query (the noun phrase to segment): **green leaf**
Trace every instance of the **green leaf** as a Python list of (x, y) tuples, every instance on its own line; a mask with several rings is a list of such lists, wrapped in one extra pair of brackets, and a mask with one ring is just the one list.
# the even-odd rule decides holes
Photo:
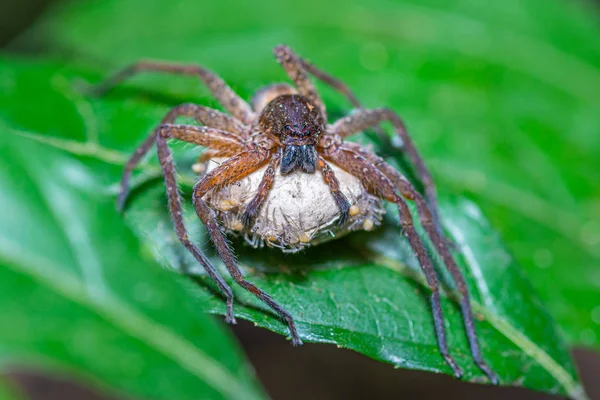
[[(51, 14), (28, 37), (30, 41), (42, 36), (55, 49), (77, 57), (80, 62), (95, 66), (102, 74), (142, 57), (200, 63), (214, 69), (246, 95), (267, 83), (284, 79), (284, 75), (273, 60), (269, 49), (282, 41), (349, 84), (368, 106), (391, 106), (405, 117), (418, 146), (432, 170), (441, 193), (469, 193), (502, 234), (570, 343), (600, 347), (600, 278), (597, 267), (600, 257), (600, 188), (597, 172), (600, 168), (600, 140), (597, 111), (600, 106), (600, 81), (597, 12), (592, 3), (557, 0), (511, 0), (490, 3), (477, 0), (378, 0), (353, 2), (306, 0), (295, 8), (288, 2), (235, 2), (157, 1), (147, 8), (142, 0), (127, 1), (108, 0), (89, 3), (72, 2)], [(182, 79), (147, 76), (136, 81), (130, 88), (151, 88), (162, 93), (176, 94), (176, 101), (198, 100), (206, 103), (201, 86)], [(341, 104), (339, 98), (324, 90), (328, 104)], [(135, 141), (128, 137), (118, 142), (130, 151)], [(139, 140), (142, 130), (128, 130)]]
[[(120, 174), (128, 154), (142, 136), (148, 133), (167, 109), (158, 96), (144, 92), (118, 91), (102, 99), (90, 99), (76, 89), (82, 79), (95, 80), (100, 78), (81, 69), (58, 67), (52, 64), (5, 61), (2, 70), (5, 76), (0, 82), (11, 81), (0, 97), (0, 116), (31, 140), (15, 140), (20, 151), (9, 153), (28, 170), (27, 179), (48, 182), (45, 201), (57, 201), (65, 196), (59, 188), (78, 183), (77, 207), (67, 207), (78, 216), (40, 214), (26, 216), (41, 226), (52, 226), (63, 220), (63, 228), (86, 232), (101, 241), (107, 237), (118, 238), (119, 258), (112, 251), (113, 262), (107, 262), (103, 274), (111, 274), (119, 288), (127, 288), (140, 277), (132, 278), (139, 255), (126, 257), (129, 246), (135, 254), (137, 247), (122, 229), (113, 228), (122, 221), (111, 208)], [(235, 247), (249, 277), (271, 294), (296, 317), (302, 338), (308, 341), (334, 343), (400, 367), (450, 373), (438, 350), (425, 288), (415, 260), (394, 219), (394, 211), (390, 210), (386, 228), (370, 234), (358, 234), (311, 249), (302, 254), (285, 256), (276, 250), (253, 250), (237, 241)], [(552, 320), (510, 256), (475, 204), (461, 197), (444, 197), (442, 202), (445, 219), (463, 254), (460, 263), (466, 274), (478, 320), (477, 325), (485, 358), (501, 377), (503, 384), (519, 385), (548, 392), (583, 397), (574, 366)], [(167, 210), (163, 187), (157, 163), (153, 160), (141, 168), (135, 193), (125, 218), (158, 259), (171, 267), (196, 274), (196, 282), (186, 284), (183, 293), (173, 289), (169, 293), (195, 297), (193, 319), (201, 320), (201, 311), (224, 313), (223, 300), (214, 296), (214, 289), (176, 239)], [(444, 300), (451, 352), (465, 370), (467, 381), (486, 381), (472, 362), (458, 309), (451, 301)], [(237, 298), (236, 315), (286, 335), (286, 327), (251, 296), (235, 287)], [(202, 228), (189, 206), (186, 219), (195, 239), (220, 266)], [(38, 104), (53, 104), (52, 115), (44, 119), (42, 110), (29, 109), (27, 113), (14, 105), (26, 103), (34, 86)], [(185, 162), (190, 154), (179, 151), (177, 155), (184, 184), (192, 181)], [(182, 282), (166, 272), (146, 287), (151, 288)], [(168, 319), (181, 313), (178, 308), (166, 306), (153, 310)], [(31, 238), (11, 235), (11, 243), (36, 248)], [(42, 160), (54, 147), (65, 151), (47, 166)], [(92, 192), (103, 207), (82, 208)], [(52, 242), (60, 236), (37, 241), (50, 251), (57, 251)], [(74, 177), (66, 173), (72, 164), (85, 166)], [(145, 259), (144, 269), (160, 275)], [(186, 334), (189, 341), (199, 336)], [(24, 211), (10, 213), (16, 218)], [(49, 306), (46, 313), (57, 312)], [(130, 292), (117, 292), (126, 297)]]
[[(0, 118), (0, 182), (0, 310), (0, 367), (15, 365), (49, 369), (71, 374), (101, 387), (139, 398), (157, 399), (238, 398), (262, 398), (261, 394), (231, 335), (200, 310), (197, 297), (188, 288), (189, 282), (162, 268), (144, 251), (115, 210), (113, 196), (108, 196), (93, 169), (68, 153), (16, 134)], [(39, 100), (44, 102), (49, 91), (41, 89)], [(59, 105), (54, 111), (67, 120), (74, 115), (61, 114)]]

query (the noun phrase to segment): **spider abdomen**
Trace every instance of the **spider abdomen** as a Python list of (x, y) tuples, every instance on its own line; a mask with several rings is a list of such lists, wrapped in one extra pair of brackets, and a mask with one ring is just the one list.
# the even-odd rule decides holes
[[(233, 184), (207, 194), (204, 198), (209, 206), (215, 211), (224, 228), (230, 233), (243, 234), (247, 242), (255, 247), (267, 246), (280, 248), (285, 252), (295, 252), (310, 246), (336, 238), (357, 230), (370, 230), (380, 225), (384, 209), (380, 199), (368, 193), (358, 178), (335, 166), (331, 165), (340, 183), (340, 188), (351, 204), (350, 216), (342, 226), (338, 223), (340, 212), (328, 186), (318, 172), (314, 174), (307, 174), (299, 171), (284, 175), (277, 169), (273, 187), (253, 224), (246, 228), (242, 222), (242, 217), (249, 203), (257, 193), (260, 182), (267, 167), (263, 167), (245, 178)], [(207, 171), (210, 172), (223, 160), (208, 160)]]

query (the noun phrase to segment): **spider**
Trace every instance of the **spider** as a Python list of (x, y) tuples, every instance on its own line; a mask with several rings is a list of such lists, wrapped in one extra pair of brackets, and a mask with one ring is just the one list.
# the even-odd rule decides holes
[[(453, 279), (460, 296), (459, 302), (474, 362), (495, 385), (499, 379), (482, 358), (465, 280), (451, 255), (440, 225), (435, 187), (430, 174), (409, 136), (402, 119), (389, 108), (364, 109), (354, 95), (344, 84), (298, 56), (288, 47), (281, 45), (273, 49), (276, 58), (295, 85), (273, 84), (258, 91), (250, 105), (233, 91), (219, 76), (200, 66), (182, 65), (149, 61), (140, 61), (122, 70), (95, 87), (96, 94), (104, 93), (124, 80), (140, 72), (161, 72), (197, 76), (231, 115), (196, 104), (185, 104), (172, 108), (153, 132), (137, 149), (126, 164), (117, 205), (122, 209), (126, 200), (131, 172), (155, 143), (165, 182), (169, 208), (179, 240), (204, 268), (226, 298), (227, 310), (225, 320), (235, 324), (232, 290), (203, 253), (190, 239), (184, 225), (174, 163), (166, 139), (175, 139), (211, 149), (208, 158), (225, 158), (218, 167), (206, 173), (193, 187), (193, 204), (198, 216), (205, 225), (218, 253), (235, 282), (265, 303), (286, 322), (294, 345), (302, 344), (292, 315), (265, 292), (244, 278), (222, 229), (215, 211), (206, 200), (212, 193), (246, 178), (263, 167), (264, 171), (254, 197), (244, 205), (238, 228), (247, 232), (252, 230), (273, 186), (276, 176), (290, 176), (294, 174), (308, 174), (314, 179), (322, 179), (328, 187), (337, 209), (337, 226), (343, 227), (356, 214), (332, 168), (332, 164), (347, 172), (359, 182), (362, 189), (376, 199), (391, 202), (398, 207), (402, 230), (417, 258), (431, 293), (430, 300), (439, 350), (456, 377), (460, 378), (464, 373), (449, 353), (440, 298), (440, 285), (430, 258), (414, 227), (414, 222), (406, 201), (414, 201), (419, 220)], [(425, 187), (425, 196), (421, 195), (403, 175), (370, 150), (358, 144), (345, 141), (347, 137), (370, 128), (377, 129), (382, 122), (389, 122), (403, 142), (403, 147)], [(353, 113), (328, 125), (326, 108), (309, 75), (340, 91), (357, 110)], [(174, 124), (179, 116), (192, 117), (203, 126)]]

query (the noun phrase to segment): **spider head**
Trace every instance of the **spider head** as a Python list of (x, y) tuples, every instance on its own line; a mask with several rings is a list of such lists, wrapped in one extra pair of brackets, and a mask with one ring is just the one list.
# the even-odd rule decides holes
[(317, 160), (316, 146), (323, 129), (323, 120), (320, 110), (305, 97), (295, 94), (288, 94), (279, 96), (273, 100), (264, 108), (259, 119), (259, 124), (262, 131), (275, 137), (279, 142), (282, 148), (281, 169), (282, 174), (290, 173), (298, 169), (307, 173), (314, 173)]

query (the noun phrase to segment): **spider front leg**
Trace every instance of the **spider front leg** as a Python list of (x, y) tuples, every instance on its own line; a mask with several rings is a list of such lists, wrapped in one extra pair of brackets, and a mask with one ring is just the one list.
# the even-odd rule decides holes
[(410, 160), (416, 169), (417, 174), (424, 186), (425, 190), (425, 197), (430, 207), (434, 223), (437, 229), (442, 232), (439, 209), (437, 202), (436, 188), (430, 173), (423, 160), (417, 151), (411, 139), (401, 118), (393, 111), (389, 109), (383, 108), (381, 109), (365, 109), (340, 119), (328, 128), (330, 131), (338, 135), (343, 139), (351, 135), (365, 130), (372, 127), (377, 126), (382, 122), (387, 121), (391, 122), (396, 132), (401, 139), (405, 150)]
[(194, 143), (205, 145), (210, 145), (217, 149), (240, 152), (243, 146), (239, 145), (234, 147), (228, 136), (220, 132), (206, 130), (202, 131), (198, 131), (194, 134), (188, 133), (181, 135), (182, 129), (176, 126), (165, 125), (158, 129), (157, 143), (158, 157), (163, 170), (170, 212), (178, 238), (184, 246), (204, 268), (226, 298), (227, 308), (226, 322), (231, 323), (235, 323), (233, 311), (233, 294), (231, 289), (198, 247), (191, 242), (185, 226), (182, 214), (181, 200), (176, 179), (176, 172), (171, 153), (166, 142), (166, 137), (183, 138), (193, 140)]
[(242, 122), (247, 123), (252, 121), (254, 115), (249, 105), (240, 97), (217, 75), (201, 66), (175, 64), (163, 62), (147, 60), (141, 60), (119, 71), (101, 83), (96, 85), (93, 89), (94, 94), (101, 95), (108, 91), (125, 80), (133, 76), (143, 72), (160, 72), (184, 75), (196, 76), (204, 83), (219, 102), (229, 113)]
[(286, 71), (291, 80), (293, 81), (300, 94), (308, 99), (313, 104), (317, 106), (321, 112), (324, 121), (327, 121), (327, 115), (325, 106), (314, 85), (307, 75), (301, 60), (289, 47), (281, 45), (274, 48), (274, 53), (278, 61)]
[(212, 211), (202, 199), (204, 195), (214, 188), (229, 185), (243, 178), (263, 166), (272, 156), (267, 149), (260, 148), (253, 150), (249, 150), (229, 159), (208, 174), (195, 185), (193, 193), (193, 203), (199, 217), (206, 226), (212, 240), (219, 254), (230, 274), (237, 283), (265, 303), (281, 317), (288, 324), (293, 344), (298, 345), (302, 344), (297, 332), (292, 315), (261, 289), (245, 279), (228, 244), (225, 236), (220, 228), (217, 220)]
[(350, 102), (353, 107), (358, 108), (362, 108), (362, 106), (356, 97), (347, 86), (346, 84), (336, 78), (321, 70), (305, 59), (299, 58), (300, 61), (304, 69), (316, 78), (334, 89), (338, 91)]
[(350, 151), (363, 157), (370, 163), (378, 168), (394, 185), (403, 197), (415, 202), (420, 221), (436, 250), (440, 254), (445, 265), (449, 271), (460, 295), (460, 305), (463, 317), (463, 321), (469, 342), (473, 359), (478, 366), (494, 384), (498, 384), (498, 377), (484, 361), (480, 349), (474, 324), (474, 320), (470, 301), (470, 297), (465, 280), (447, 246), (447, 241), (436, 228), (432, 214), (425, 200), (422, 196), (403, 175), (388, 164), (380, 157), (356, 144), (347, 142), (340, 145), (341, 149)]
[[(354, 107), (361, 110), (363, 107), (357, 98), (348, 87), (348, 86), (338, 79), (330, 75), (317, 67), (308, 61), (296, 55), (296, 58), (303, 69), (317, 79), (341, 93), (350, 103)], [(385, 137), (385, 133), (378, 125), (371, 128), (381, 137)], [(292, 52), (290, 48), (286, 48), (288, 52)]]
[(370, 192), (396, 204), (399, 210), (400, 221), (405, 235), (417, 257), (420, 266), (425, 276), (428, 286), (432, 293), (430, 299), (433, 315), (434, 324), (439, 348), (442, 355), (447, 363), (452, 369), (458, 379), (464, 374), (449, 352), (444, 324), (443, 312), (441, 304), (438, 280), (430, 258), (427, 253), (424, 246), (415, 229), (413, 220), (409, 209), (403, 198), (397, 194), (391, 181), (378, 169), (362, 156), (354, 152), (344, 150), (336, 146), (332, 146), (326, 149), (325, 157), (332, 162), (360, 179), (363, 184)]
[[(219, 111), (210, 108), (188, 103), (174, 107), (169, 111), (161, 121), (161, 125), (174, 122), (179, 117), (184, 116), (193, 118), (200, 123), (213, 128), (234, 133), (240, 137), (244, 131), (244, 126), (237, 120)], [(122, 176), (117, 204), (117, 208), (122, 211), (126, 201), (129, 189), (129, 183), (131, 176), (133, 170), (152, 147), (156, 140), (160, 126), (160, 124), (138, 147), (131, 156), (126, 165)]]
[(340, 216), (337, 222), (340, 225), (344, 225), (349, 215), (350, 208), (350, 204), (345, 196), (340, 189), (339, 181), (330, 167), (322, 157), (318, 155), (317, 165), (321, 171), (324, 181), (328, 186), (333, 197), (340, 212)]
[(312, 100), (316, 99), (319, 106), (322, 109), (324, 117), (326, 115), (324, 106), (317, 92), (315, 87), (305, 74), (307, 72), (326, 84), (332, 87), (343, 94), (354, 107), (358, 108), (362, 108), (361, 104), (351, 91), (344, 83), (319, 69), (309, 62), (295, 54), (288, 46), (280, 45), (275, 48), (274, 51), (279, 62), (284, 68), (297, 87), (300, 93)]

